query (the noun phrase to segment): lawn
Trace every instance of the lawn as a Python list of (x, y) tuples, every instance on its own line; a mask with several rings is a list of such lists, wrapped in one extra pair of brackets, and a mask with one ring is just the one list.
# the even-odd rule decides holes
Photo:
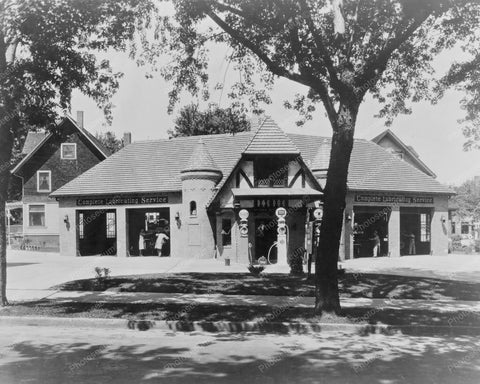
[[(305, 277), (276, 274), (270, 274), (263, 276), (254, 276), (250, 274), (230, 273), (179, 273), (177, 274), (157, 274), (122, 276), (98, 279), (87, 279), (71, 281), (52, 288), (67, 291), (94, 291), (117, 290), (121, 292), (147, 292), (170, 293), (211, 294), (294, 296), (314, 296), (314, 281), (307, 281)], [(454, 280), (383, 274), (361, 273), (346, 273), (340, 277), (339, 282), (340, 295), (344, 298), (383, 298), (441, 300), (467, 300), (480, 301), (480, 283), (467, 282)]]

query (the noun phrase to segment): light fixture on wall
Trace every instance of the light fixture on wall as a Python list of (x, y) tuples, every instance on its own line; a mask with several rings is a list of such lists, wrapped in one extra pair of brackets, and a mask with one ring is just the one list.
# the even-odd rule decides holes
[(443, 214), (440, 219), (441, 222), (444, 223), (446, 222), (445, 216)]
[(181, 227), (181, 222), (180, 215), (179, 211), (177, 211), (174, 218), (178, 228), (180, 229)]
[(345, 220), (348, 222), (350, 222), (352, 219), (351, 215), (348, 211), (346, 212), (345, 213)]
[(67, 215), (65, 215), (64, 218), (64, 222), (67, 230), (71, 229), (70, 228), (69, 216)]

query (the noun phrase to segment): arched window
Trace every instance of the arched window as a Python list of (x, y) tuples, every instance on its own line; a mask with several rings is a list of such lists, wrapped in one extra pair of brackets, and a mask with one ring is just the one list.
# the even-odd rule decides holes
[(195, 201), (191, 201), (190, 204), (190, 216), (196, 216), (197, 214), (197, 205)]

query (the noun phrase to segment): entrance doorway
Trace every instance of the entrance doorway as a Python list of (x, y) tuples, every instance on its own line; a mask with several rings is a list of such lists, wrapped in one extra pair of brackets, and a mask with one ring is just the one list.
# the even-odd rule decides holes
[[(164, 240), (161, 246), (161, 256), (170, 256), (170, 246), (171, 242), (170, 225), (170, 208), (143, 208), (141, 209), (127, 209), (126, 213), (127, 225), (127, 231), (128, 235), (127, 244), (130, 256), (157, 256), (158, 252), (156, 247), (161, 245), (157, 241), (158, 234), (164, 234)], [(143, 234), (143, 250), (140, 249), (141, 245), (140, 235), (141, 231)]]
[(400, 255), (426, 255), (430, 254), (431, 248), (431, 209), (401, 208), (400, 211)]
[(354, 207), (354, 243), (354, 258), (365, 257), (373, 257), (376, 233), (380, 239), (380, 247), (379, 256), (387, 256), (389, 251), (388, 234), (389, 209), (385, 207)]
[(116, 216), (116, 210), (101, 210), (81, 210), (77, 211), (77, 217), (78, 229), (77, 233), (78, 241), (78, 254), (82, 256), (100, 255), (105, 256), (117, 255), (117, 239)]
[(255, 253), (254, 257), (255, 261), (262, 257), (269, 258), (271, 263), (277, 263), (277, 247), (272, 245), (277, 241), (277, 219), (273, 218), (261, 218), (255, 219)]

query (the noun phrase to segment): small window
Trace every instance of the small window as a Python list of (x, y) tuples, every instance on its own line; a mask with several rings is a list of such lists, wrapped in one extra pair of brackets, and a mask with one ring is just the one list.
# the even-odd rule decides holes
[(430, 223), (430, 214), (422, 213), (420, 216), (420, 241), (423, 242), (430, 242), (431, 238)]
[(76, 143), (62, 143), (61, 146), (61, 159), (71, 160), (75, 160), (77, 157), (77, 150)]
[(222, 244), (224, 247), (227, 246), (231, 246), (232, 242), (231, 230), (232, 228), (230, 219), (222, 219), (222, 229), (221, 233), (222, 237)]
[(107, 212), (106, 215), (106, 238), (115, 238), (116, 236), (116, 223), (115, 212)]
[(45, 227), (45, 206), (43, 205), (30, 205), (29, 208), (29, 226)]
[(463, 223), (462, 221), (461, 226), (461, 234), (469, 234), (469, 227), (468, 223)]
[(281, 158), (260, 158), (255, 161), (254, 165), (255, 169), (255, 186), (259, 188), (278, 187), (287, 187), (288, 181), (288, 162)]
[(191, 201), (190, 204), (190, 216), (197, 216), (197, 205), (195, 201)]
[(37, 174), (37, 191), (40, 192), (51, 192), (51, 171), (38, 171)]
[(78, 229), (79, 237), (80, 239), (84, 239), (84, 215), (83, 213), (79, 213), (79, 220)]
[(456, 232), (456, 224), (457, 223), (453, 222), (451, 224), (451, 234), (455, 234)]

